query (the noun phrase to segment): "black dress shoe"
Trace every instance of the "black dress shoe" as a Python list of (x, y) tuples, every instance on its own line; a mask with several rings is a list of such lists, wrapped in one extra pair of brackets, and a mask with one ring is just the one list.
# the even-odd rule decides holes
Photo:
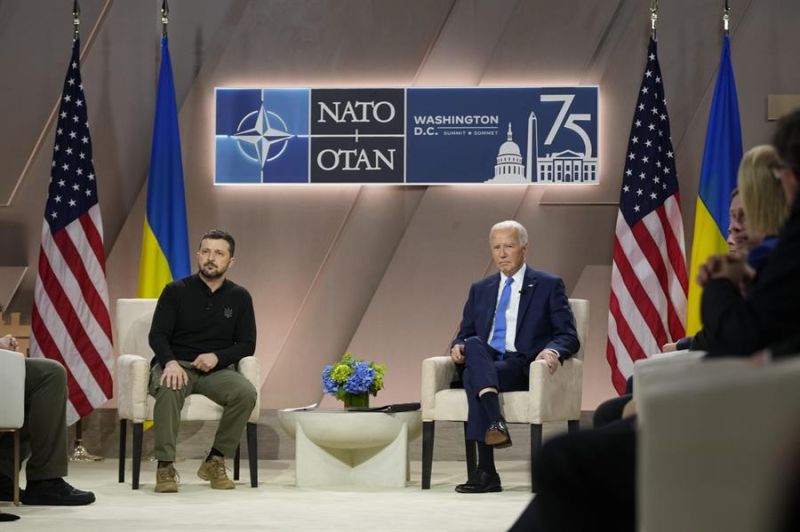
[[(0, 501), (13, 501), (13, 479), (0, 474)], [(24, 494), (24, 490), (20, 490), (20, 498)]]
[(487, 430), (485, 436), (485, 441), (486, 445), (496, 448), (503, 448), (510, 447), (512, 444), (507, 424), (504, 420), (499, 420), (491, 424)]
[(87, 505), (95, 502), (95, 496), (92, 492), (79, 490), (75, 488), (61, 478), (47, 480), (29, 481), (25, 493), (21, 497), (22, 503), (26, 505), (74, 506)]
[(499, 475), (496, 473), (490, 473), (477, 469), (470, 477), (467, 483), (457, 485), (454, 490), (460, 493), (478, 493), (501, 492), (502, 488)]

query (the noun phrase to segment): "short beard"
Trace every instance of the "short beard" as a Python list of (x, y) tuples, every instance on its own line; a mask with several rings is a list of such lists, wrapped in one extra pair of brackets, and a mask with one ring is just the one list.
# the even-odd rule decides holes
[(227, 270), (221, 271), (223, 270), (217, 269), (213, 274), (208, 274), (204, 272), (203, 268), (199, 268), (199, 275), (203, 278), (210, 281), (216, 280), (224, 276)]

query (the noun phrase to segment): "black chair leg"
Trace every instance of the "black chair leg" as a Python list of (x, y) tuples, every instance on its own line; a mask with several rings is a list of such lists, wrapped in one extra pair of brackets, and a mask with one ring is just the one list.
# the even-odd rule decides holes
[(143, 423), (133, 423), (132, 455), (132, 489), (137, 490), (139, 486), (142, 451), (143, 429)]
[(233, 471), (234, 481), (238, 481), (240, 476), (240, 452), (241, 446), (237, 445), (233, 461)]
[(20, 490), (19, 486), (20, 476), (20, 462), (21, 454), (20, 450), (21, 446), (20, 441), (20, 430), (13, 430), (13, 488), (12, 499), (15, 506), (20, 506)]
[(530, 431), (531, 455), (531, 491), (535, 493), (536, 492), (536, 488), (534, 480), (534, 468), (538, 462), (538, 458), (542, 445), (542, 424), (530, 424)]
[(467, 423), (464, 421), (465, 445), (466, 462), (467, 472), (467, 478), (470, 478), (477, 468), (478, 467), (477, 460), (477, 442), (466, 439)]
[(126, 450), (127, 428), (127, 420), (123, 419), (120, 419), (119, 431), (119, 453), (118, 476), (118, 482), (123, 483), (125, 479), (125, 464)]
[(432, 469), (433, 447), (435, 431), (435, 421), (424, 421), (423, 424), (422, 471), (422, 480), (421, 478), (422, 489), (430, 489)]
[(574, 433), (579, 431), (580, 429), (580, 420), (568, 420), (568, 433)]
[(257, 440), (257, 424), (248, 422), (246, 429), (247, 434), (248, 456), (250, 475), (250, 484), (252, 488), (258, 487), (258, 463)]

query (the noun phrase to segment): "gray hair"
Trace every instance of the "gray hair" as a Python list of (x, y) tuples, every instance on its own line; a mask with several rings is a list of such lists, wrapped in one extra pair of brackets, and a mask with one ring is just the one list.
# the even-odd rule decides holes
[(501, 230), (512, 229), (516, 232), (520, 245), (524, 246), (528, 244), (528, 234), (526, 228), (518, 222), (514, 220), (507, 220), (495, 224), (490, 231), (490, 240), (492, 234), (496, 231)]

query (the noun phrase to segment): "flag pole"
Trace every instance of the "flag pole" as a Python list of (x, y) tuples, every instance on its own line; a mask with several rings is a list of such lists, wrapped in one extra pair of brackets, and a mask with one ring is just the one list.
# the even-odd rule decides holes
[(90, 453), (83, 444), (82, 432), (82, 419), (78, 419), (75, 424), (75, 439), (74, 448), (69, 458), (69, 462), (90, 462), (103, 461), (104, 457), (96, 455)]
[[(74, 462), (91, 462), (105, 460), (102, 456), (93, 455), (87, 450), (83, 444), (82, 433), (82, 420), (78, 419), (75, 424), (75, 441), (73, 451), (69, 457), (69, 461)], [(74, 33), (73, 37), (76, 41), (80, 36), (80, 8), (78, 0), (74, 0), (72, 13), (73, 17), (73, 23)]]

